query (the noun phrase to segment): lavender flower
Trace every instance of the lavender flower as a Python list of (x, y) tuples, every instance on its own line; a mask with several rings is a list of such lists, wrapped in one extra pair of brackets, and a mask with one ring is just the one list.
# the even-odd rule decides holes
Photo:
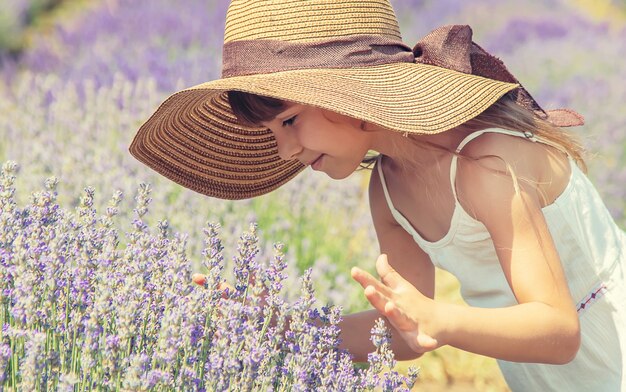
[(0, 385), (5, 381), (6, 377), (6, 371), (9, 360), (12, 354), (11, 346), (3, 342), (0, 346)]
[(149, 366), (150, 359), (147, 355), (142, 353), (143, 354), (133, 354), (129, 359), (129, 365), (125, 372), (123, 384), (124, 388), (134, 390), (145, 388), (148, 387), (143, 384), (143, 380), (147, 379), (147, 373)]
[(75, 389), (75, 385), (80, 381), (78, 375), (71, 373), (67, 374), (62, 374), (59, 378), (58, 391), (63, 392), (73, 392)]
[(383, 391), (387, 392), (394, 391), (408, 391), (414, 384), (418, 375), (417, 368), (410, 367), (407, 376), (402, 375), (393, 369), (396, 364), (393, 353), (390, 348), (391, 338), (390, 332), (387, 328), (383, 319), (378, 319), (371, 331), (371, 340), (375, 347), (376, 351), (368, 355), (369, 368), (362, 374), (362, 386), (366, 388), (371, 388), (380, 384)]
[(23, 362), (20, 367), (23, 369), (21, 386), (23, 390), (35, 391), (43, 387), (42, 383), (43, 379), (44, 369), (46, 368), (44, 347), (45, 347), (46, 334), (34, 331), (28, 334), (29, 336), (25, 343), (25, 354)]

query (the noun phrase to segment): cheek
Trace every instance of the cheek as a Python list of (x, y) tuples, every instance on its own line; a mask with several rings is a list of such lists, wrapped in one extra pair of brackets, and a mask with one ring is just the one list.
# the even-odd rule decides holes
[(325, 117), (320, 117), (311, 122), (303, 123), (297, 131), (297, 136), (302, 146), (309, 149), (338, 156), (354, 156), (355, 152), (358, 156), (363, 149), (363, 155), (368, 152), (367, 143), (366, 132), (360, 128), (361, 122), (360, 120), (328, 112)]

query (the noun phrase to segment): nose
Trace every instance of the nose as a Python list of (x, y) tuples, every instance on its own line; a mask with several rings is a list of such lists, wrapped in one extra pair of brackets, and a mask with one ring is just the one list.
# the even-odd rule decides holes
[(293, 134), (293, 132), (289, 132), (289, 130), (284, 130), (276, 131), (272, 130), (273, 133), (276, 140), (278, 151), (279, 156), (284, 160), (293, 160), (302, 152), (303, 148), (298, 142), (296, 138)]

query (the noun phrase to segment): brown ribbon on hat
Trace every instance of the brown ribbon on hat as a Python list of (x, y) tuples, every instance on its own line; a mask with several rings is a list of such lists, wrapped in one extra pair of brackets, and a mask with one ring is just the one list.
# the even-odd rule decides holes
[(519, 85), (516, 99), (517, 103), (534, 112), (540, 117), (559, 127), (579, 126), (585, 123), (583, 117), (574, 111), (567, 109), (560, 109), (544, 111), (513, 75), (508, 71), (503, 62), (483, 49), (472, 41), (472, 29), (465, 25), (450, 25), (437, 28), (418, 42), (412, 50), (401, 41), (377, 35), (356, 35), (311, 42), (290, 42), (275, 40), (244, 40), (228, 42), (224, 45), (222, 77), (229, 77), (304, 69), (346, 68), (379, 65), (402, 62), (412, 62), (437, 66), (464, 73)]
[(228, 77), (268, 73), (301, 69), (309, 69), (348, 68), (362, 66), (369, 66), (401, 62), (414, 62), (414, 56), (410, 48), (400, 41), (378, 35), (355, 35), (334, 38), (328, 40), (302, 43), (273, 40), (244, 40), (225, 43), (223, 50), (223, 60), (222, 77)]

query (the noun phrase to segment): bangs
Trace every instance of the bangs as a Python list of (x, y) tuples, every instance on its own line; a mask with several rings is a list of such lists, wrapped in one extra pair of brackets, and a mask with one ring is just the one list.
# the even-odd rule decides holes
[(248, 126), (259, 126), (261, 122), (268, 121), (273, 119), (286, 108), (284, 101), (275, 98), (267, 97), (245, 92), (237, 91), (228, 91), (227, 93), (229, 104), (233, 112), (239, 121)]

